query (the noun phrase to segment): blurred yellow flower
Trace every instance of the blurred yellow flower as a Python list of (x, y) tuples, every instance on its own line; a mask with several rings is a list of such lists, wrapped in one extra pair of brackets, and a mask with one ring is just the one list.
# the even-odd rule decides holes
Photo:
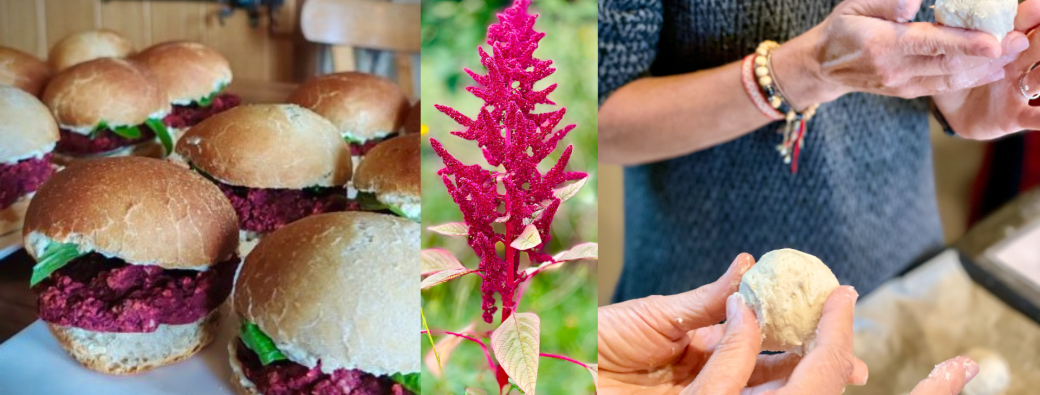
[(421, 135), (425, 135), (429, 132), (429, 128), (427, 125), (423, 124), (422, 126), (421, 124)]

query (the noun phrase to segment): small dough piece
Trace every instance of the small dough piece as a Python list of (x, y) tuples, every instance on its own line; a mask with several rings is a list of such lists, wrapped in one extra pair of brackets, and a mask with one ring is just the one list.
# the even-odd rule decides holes
[(742, 277), (739, 287), (739, 292), (747, 302), (749, 307), (755, 311), (763, 336), (762, 350), (793, 352), (802, 356), (815, 346), (816, 327), (820, 319), (824, 302), (839, 284), (836, 278), (826, 265), (817, 257), (792, 249), (781, 249), (767, 253)]
[(1002, 41), (1006, 34), (1014, 29), (1014, 20), (1017, 13), (1018, 0), (936, 0), (935, 7), (935, 18), (937, 23), (947, 26), (976, 30), (989, 33), (995, 36), (998, 41)]
[(1006, 360), (998, 353), (991, 349), (979, 347), (975, 347), (967, 351), (964, 355), (978, 363), (980, 370), (976, 377), (966, 384), (962, 390), (961, 395), (1001, 395), (1005, 393), (1009, 387), (1011, 379), (1010, 367)]

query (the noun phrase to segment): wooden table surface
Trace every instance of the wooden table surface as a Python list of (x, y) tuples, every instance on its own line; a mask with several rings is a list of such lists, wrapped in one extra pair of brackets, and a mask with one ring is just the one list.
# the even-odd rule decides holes
[(31, 273), (34, 262), (23, 249), (16, 252), (0, 261), (0, 318), (0, 343), (13, 336), (37, 319), (36, 306), (36, 297), (29, 287)]

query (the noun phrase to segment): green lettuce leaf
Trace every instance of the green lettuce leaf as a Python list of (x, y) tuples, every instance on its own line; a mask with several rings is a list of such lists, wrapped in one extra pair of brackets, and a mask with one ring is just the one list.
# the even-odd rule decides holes
[(30, 286), (34, 286), (47, 278), (54, 272), (63, 267), (72, 260), (86, 254), (86, 252), (79, 252), (75, 244), (67, 243), (49, 243), (43, 250), (36, 265), (34, 265), (30, 281)]
[(173, 139), (165, 125), (161, 119), (154, 119), (150, 118), (145, 122), (154, 132), (158, 137), (164, 149), (166, 155), (170, 155), (173, 150)]
[(356, 198), (356, 200), (359, 204), (362, 210), (369, 211), (379, 211), (387, 209), (388, 207), (377, 199), (374, 193), (370, 192), (359, 192)]
[(244, 320), (240, 333), (241, 338), (246, 346), (255, 353), (257, 354), (262, 364), (267, 365), (273, 362), (288, 359), (277, 348), (269, 337), (261, 331), (259, 327), (252, 323)]
[(226, 87), (228, 83), (221, 83), (217, 88), (217, 89), (212, 92), (207, 96), (195, 101), (196, 104), (201, 107), (207, 107), (212, 105), (213, 101)]
[(416, 372), (416, 373), (405, 374), (401, 373), (396, 373), (390, 376), (391, 379), (400, 384), (409, 391), (415, 394), (421, 394), (420, 373)]
[(128, 139), (135, 139), (141, 137), (141, 132), (138, 126), (120, 126), (112, 127), (103, 120), (96, 125), (91, 134), (92, 138), (97, 136), (98, 133), (106, 129), (110, 130), (115, 134)]

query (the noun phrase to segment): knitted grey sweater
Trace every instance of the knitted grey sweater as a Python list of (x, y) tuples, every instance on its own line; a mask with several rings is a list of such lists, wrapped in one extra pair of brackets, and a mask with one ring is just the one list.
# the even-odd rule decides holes
[[(791, 247), (817, 256), (828, 264), (842, 284), (854, 285), (862, 295), (899, 273), (907, 265), (942, 246), (942, 235), (935, 196), (926, 106), (920, 99), (912, 101), (867, 94), (850, 94), (822, 106), (809, 125), (797, 173), (793, 175), (773, 148), (780, 142), (779, 123), (773, 123), (733, 141), (667, 161), (625, 169), (625, 266), (613, 299), (619, 301), (655, 294), (671, 294), (686, 291), (716, 280), (741, 251), (758, 257), (773, 249)], [(822, 22), (839, 1), (809, 0), (599, 0), (599, 89), (601, 102), (618, 87), (646, 74), (661, 75), (685, 73), (738, 61), (766, 39), (784, 42)], [(918, 19), (933, 21), (926, 0)]]

